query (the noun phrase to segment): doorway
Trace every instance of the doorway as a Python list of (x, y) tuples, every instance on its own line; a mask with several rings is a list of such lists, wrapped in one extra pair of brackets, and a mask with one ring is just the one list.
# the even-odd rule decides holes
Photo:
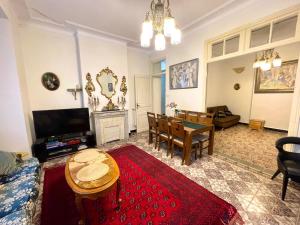
[(152, 91), (153, 95), (152, 98), (153, 112), (157, 114), (165, 114), (166, 106), (165, 102), (166, 100), (166, 81), (165, 83), (166, 75), (165, 73), (166, 69), (166, 62), (165, 60), (161, 60), (153, 65), (152, 85)]

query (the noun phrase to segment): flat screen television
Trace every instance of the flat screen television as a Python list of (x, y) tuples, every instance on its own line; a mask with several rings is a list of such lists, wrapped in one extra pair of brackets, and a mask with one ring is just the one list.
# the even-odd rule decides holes
[(33, 111), (33, 118), (36, 138), (45, 138), (53, 136), (59, 136), (74, 133), (80, 133), (90, 131), (89, 117), (89, 113), (88, 108), (76, 108), (74, 109), (69, 109), (49, 110)]

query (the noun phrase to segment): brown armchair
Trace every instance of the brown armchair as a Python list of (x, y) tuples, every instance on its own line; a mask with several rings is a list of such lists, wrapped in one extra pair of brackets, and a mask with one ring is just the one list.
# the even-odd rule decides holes
[(229, 115), (224, 116), (226, 117), (221, 117), (223, 118), (218, 117), (218, 112), (221, 111), (229, 111), (227, 106), (225, 105), (222, 106), (208, 107), (207, 110), (208, 113), (214, 113), (214, 117), (213, 122), (216, 127), (225, 128), (227, 128), (235, 125), (238, 124), (239, 120), (240, 120), (240, 116), (238, 115), (233, 115), (235, 114)]

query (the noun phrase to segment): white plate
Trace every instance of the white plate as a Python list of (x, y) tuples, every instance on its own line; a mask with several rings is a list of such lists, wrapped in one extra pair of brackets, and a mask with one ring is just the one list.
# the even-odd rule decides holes
[(93, 163), (95, 164), (91, 164), (79, 170), (76, 175), (77, 179), (84, 182), (96, 180), (102, 177), (107, 174), (109, 170), (109, 166), (103, 163)]
[(80, 163), (88, 162), (97, 158), (98, 156), (99, 158), (100, 153), (95, 149), (89, 149), (85, 150), (81, 152), (76, 155), (75, 154), (74, 161)]

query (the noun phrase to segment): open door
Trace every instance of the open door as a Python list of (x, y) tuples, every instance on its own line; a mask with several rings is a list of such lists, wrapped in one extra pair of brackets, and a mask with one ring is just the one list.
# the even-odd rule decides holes
[(136, 113), (137, 133), (142, 132), (148, 130), (149, 126), (148, 127), (147, 111), (151, 112), (152, 110), (152, 103), (151, 82), (151, 77), (149, 76), (136, 76), (135, 79), (135, 86), (136, 106)]

